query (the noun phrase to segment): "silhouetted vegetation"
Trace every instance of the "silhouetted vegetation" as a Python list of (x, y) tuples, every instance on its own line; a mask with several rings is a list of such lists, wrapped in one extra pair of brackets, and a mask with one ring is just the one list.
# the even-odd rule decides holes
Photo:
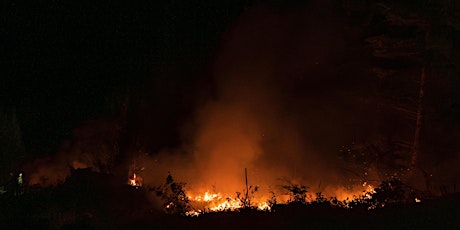
[(166, 213), (171, 214), (184, 214), (191, 209), (189, 198), (188, 198), (184, 189), (185, 183), (181, 182), (175, 182), (171, 174), (169, 172), (164, 185), (153, 188), (156, 195), (161, 199), (163, 203), (162, 205)]
[[(185, 192), (185, 183), (176, 182), (171, 174), (166, 177), (165, 184), (154, 189), (156, 194), (161, 198), (166, 212), (156, 212), (152, 203), (148, 201), (146, 196), (150, 194), (141, 187), (136, 189), (127, 185), (121, 185), (119, 181), (111, 175), (96, 173), (89, 170), (75, 170), (65, 183), (54, 187), (31, 190), (17, 197), (0, 196), (0, 228), (7, 229), (42, 228), (46, 229), (75, 228), (116, 228), (195, 228), (206, 229), (211, 226), (226, 229), (257, 227), (293, 228), (300, 225), (309, 228), (339, 227), (352, 229), (374, 227), (378, 223), (377, 229), (392, 228), (428, 227), (433, 228), (452, 228), (460, 216), (460, 198), (457, 193), (434, 199), (420, 197), (421, 204), (410, 200), (411, 189), (395, 177), (384, 181), (375, 189), (376, 193), (369, 193), (373, 198), (366, 198), (365, 194), (352, 200), (341, 201), (333, 197), (327, 198), (320, 192), (316, 192), (316, 198), (308, 202), (307, 186), (296, 184), (285, 185), (285, 189), (291, 194), (290, 204), (278, 204), (274, 192), (270, 202), (273, 212), (259, 212), (252, 210), (241, 212), (208, 213), (193, 220), (180, 216), (191, 208)], [(258, 190), (251, 186), (253, 194)]]
[(285, 181), (289, 184), (282, 185), (282, 188), (288, 191), (289, 198), (288, 203), (294, 203), (305, 204), (306, 202), (307, 195), (308, 189), (305, 185), (297, 184), (292, 183), (288, 181)]
[(244, 194), (243, 196), (241, 192), (236, 192), (237, 198), (242, 203), (242, 207), (243, 209), (252, 207), (252, 203), (251, 202), (253, 199), (256, 192), (258, 191), (259, 187), (257, 186), (250, 185), (248, 188), (248, 190), (245, 189), (243, 193)]

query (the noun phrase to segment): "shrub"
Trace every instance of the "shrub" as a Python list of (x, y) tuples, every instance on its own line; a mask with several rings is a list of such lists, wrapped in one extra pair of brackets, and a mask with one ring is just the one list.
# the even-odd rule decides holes
[(166, 178), (165, 184), (161, 186), (155, 187), (154, 190), (156, 194), (163, 202), (163, 207), (166, 213), (171, 214), (183, 214), (191, 209), (190, 202), (186, 193), (184, 189), (186, 183), (180, 182), (175, 182), (170, 172), (168, 172), (168, 176)]

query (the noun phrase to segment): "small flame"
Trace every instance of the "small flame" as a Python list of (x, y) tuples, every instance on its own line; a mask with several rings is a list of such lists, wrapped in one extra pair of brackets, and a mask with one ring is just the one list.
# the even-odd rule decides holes
[(376, 192), (373, 186), (369, 184), (366, 182), (363, 183), (364, 190), (363, 192), (364, 198), (369, 199), (373, 198), (372, 197), (372, 194), (375, 194)]
[(262, 202), (257, 205), (257, 210), (262, 211), (271, 211), (271, 206), (266, 202)]
[(138, 187), (142, 186), (142, 178), (138, 177), (135, 172), (134, 174), (133, 172), (133, 175), (130, 179), (129, 177), (128, 183), (129, 185), (134, 187)]
[(416, 197), (415, 200), (416, 203), (420, 203), (421, 201), (422, 200)]
[(190, 210), (192, 211), (188, 211), (184, 214), (187, 216), (192, 217), (197, 217), (203, 212), (200, 210)]

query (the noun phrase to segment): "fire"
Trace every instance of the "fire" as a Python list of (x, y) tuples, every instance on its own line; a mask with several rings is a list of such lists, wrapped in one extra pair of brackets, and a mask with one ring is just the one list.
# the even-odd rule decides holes
[[(189, 200), (198, 204), (204, 206), (204, 210), (211, 212), (236, 211), (245, 208), (245, 205), (242, 198), (238, 197), (234, 197), (230, 195), (223, 195), (220, 193), (214, 193), (207, 191), (201, 195), (192, 196), (188, 196)], [(248, 208), (254, 208), (260, 211), (270, 211), (271, 207), (267, 201), (250, 201), (254, 203)], [(203, 212), (199, 209), (195, 210), (186, 213), (187, 216), (197, 216)]]
[[(265, 196), (250, 197), (242, 195), (239, 193), (235, 196), (218, 192), (212, 192), (208, 190), (202, 193), (196, 193), (192, 191), (187, 191), (188, 196), (187, 197), (190, 202), (192, 208), (184, 213), (186, 216), (193, 217), (197, 217), (203, 214), (213, 212), (233, 212), (248, 208), (254, 210), (271, 212), (274, 203), (283, 204), (289, 203), (289, 199), (282, 194), (278, 195), (275, 200), (269, 199)], [(338, 205), (343, 208), (352, 208), (351, 203), (358, 201), (371, 200), (374, 193), (376, 193), (374, 186), (367, 182), (365, 182), (350, 190), (345, 190), (338, 188), (335, 194), (336, 199), (339, 200), (338, 204), (329, 200), (332, 205)], [(312, 194), (308, 193), (306, 201), (306, 205), (315, 202)], [(135, 183), (136, 175), (134, 174), (131, 180), (132, 185)], [(372, 205), (367, 209), (373, 209), (378, 206)], [(171, 203), (165, 207), (167, 208), (175, 204)], [(420, 202), (420, 200), (416, 198), (416, 202)]]
[(206, 207), (204, 208), (212, 212), (225, 211), (234, 211), (243, 207), (243, 203), (238, 199), (233, 198), (230, 196), (224, 196), (220, 193), (212, 193), (208, 191), (206, 191), (203, 195), (191, 196), (189, 196), (189, 199), (193, 202), (195, 202), (200, 203)]
[[(208, 190), (202, 193), (197, 193), (193, 191), (187, 191), (188, 196), (187, 197), (191, 204), (192, 209), (184, 213), (187, 216), (192, 217), (196, 217), (203, 214), (211, 212), (232, 212), (241, 210), (247, 208), (260, 211), (272, 211), (272, 206), (274, 203), (283, 204), (289, 203), (289, 198), (282, 194), (278, 195), (275, 202), (271, 199), (267, 199), (267, 196), (245, 196), (239, 193), (235, 196), (218, 192), (212, 192)], [(372, 195), (376, 193), (374, 186), (367, 182), (365, 182), (350, 190), (345, 190), (338, 188), (335, 192), (337, 200), (339, 200), (339, 206), (345, 208), (352, 208), (349, 205), (357, 200), (372, 200)], [(306, 197), (306, 204), (317, 201), (312, 193), (308, 193)], [(377, 208), (373, 206), (368, 209)]]
[(218, 202), (211, 207), (209, 207), (209, 210), (214, 212), (225, 211), (235, 211), (239, 209), (243, 208), (243, 202), (242, 204), (241, 200), (236, 199), (233, 199), (230, 197), (221, 202)]
[(219, 200), (222, 199), (222, 195), (219, 193), (211, 193), (208, 191), (204, 193), (204, 195), (200, 196), (202, 195), (194, 196), (196, 197), (189, 196), (189, 199), (194, 201), (201, 202), (201, 201), (206, 202), (211, 202), (215, 200)]
[(257, 210), (262, 211), (271, 211), (271, 206), (267, 203), (269, 202), (260, 202), (259, 204), (258, 202), (257, 209)]
[(373, 186), (371, 185), (366, 182), (364, 182), (363, 184), (364, 192), (363, 190), (363, 195), (366, 199), (370, 199), (372, 198), (372, 194), (375, 194), (376, 192)]
[(135, 162), (133, 162), (133, 164), (129, 171), (128, 185), (132, 186), (137, 188), (142, 186), (143, 182), (143, 178), (140, 176), (138, 175), (144, 170), (143, 166), (142, 168), (139, 168), (137, 167)]
[(142, 178), (137, 176), (136, 173), (133, 173), (133, 176), (129, 178), (128, 183), (129, 185), (134, 187), (138, 187), (142, 186)]
[(200, 210), (190, 210), (192, 211), (188, 211), (184, 214), (187, 216), (193, 217), (197, 217), (203, 212)]
[[(169, 209), (173, 209), (178, 213), (191, 217), (195, 217), (206, 213), (215, 212), (237, 212), (241, 210), (246, 209), (271, 212), (275, 204), (288, 204), (292, 201), (292, 194), (288, 194), (285, 190), (277, 190), (265, 189), (260, 190), (258, 186), (248, 186), (247, 182), (243, 193), (237, 192), (231, 196), (229, 193), (216, 192), (214, 185), (212, 190), (206, 190), (205, 186), (192, 189), (184, 187), (185, 183), (178, 182), (174, 182), (171, 175), (167, 176), (166, 188), (179, 189), (178, 191), (173, 190), (172, 197), (180, 193), (184, 197), (176, 197), (176, 199), (166, 199), (167, 202), (164, 208)], [(322, 192), (315, 193), (305, 190), (303, 195), (304, 199), (303, 204), (308, 205), (317, 202), (328, 202), (333, 205), (345, 208), (352, 208), (356, 202), (360, 202), (371, 205), (370, 210), (378, 207), (372, 203), (373, 196), (376, 192), (374, 187), (370, 182), (360, 182), (351, 187), (338, 186), (332, 187), (328, 187)], [(142, 171), (144, 168), (137, 168), (133, 166), (129, 173), (128, 184), (137, 188), (143, 185)], [(247, 173), (245, 169), (245, 175), (247, 181)], [(421, 201), (416, 198), (416, 203)]]

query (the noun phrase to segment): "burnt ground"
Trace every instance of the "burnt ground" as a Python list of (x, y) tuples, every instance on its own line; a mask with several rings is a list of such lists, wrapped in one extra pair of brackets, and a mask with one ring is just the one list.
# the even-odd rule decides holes
[(243, 210), (239, 212), (210, 213), (196, 217), (191, 217), (167, 215), (160, 210), (155, 209), (156, 205), (148, 198), (149, 192), (143, 189), (137, 189), (127, 186), (112, 175), (99, 174), (86, 170), (74, 174), (63, 184), (55, 187), (45, 188), (27, 188), (22, 195), (16, 196), (8, 193), (0, 196), (0, 229), (421, 229), (455, 229), (460, 223), (460, 193), (421, 201), (423, 203), (388, 206), (380, 209), (368, 210), (363, 206), (350, 209), (345, 209), (322, 204), (310, 205), (278, 205), (274, 207), (272, 212), (263, 212), (252, 210)]

